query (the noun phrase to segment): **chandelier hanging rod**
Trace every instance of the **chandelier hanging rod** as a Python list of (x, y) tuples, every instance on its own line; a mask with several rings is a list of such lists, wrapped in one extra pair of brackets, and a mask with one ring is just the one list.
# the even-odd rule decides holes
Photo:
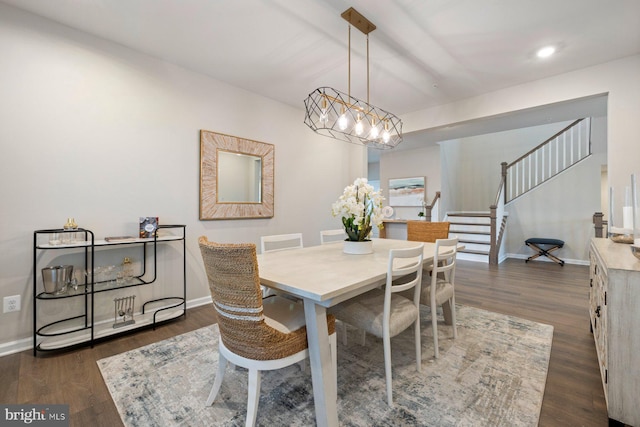
[(375, 30), (376, 26), (365, 17), (352, 7), (349, 8), (340, 15), (344, 19), (350, 24), (348, 28), (348, 94), (351, 98), (351, 26), (355, 27), (366, 35), (366, 42), (367, 88), (367, 103), (371, 102), (370, 101), (369, 67), (369, 33)]

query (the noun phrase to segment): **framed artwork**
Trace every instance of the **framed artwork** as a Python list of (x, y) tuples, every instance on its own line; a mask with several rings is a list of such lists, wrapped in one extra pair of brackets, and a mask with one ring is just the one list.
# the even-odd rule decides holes
[(388, 189), (389, 197), (388, 201), (390, 206), (411, 206), (422, 207), (426, 196), (426, 177), (412, 177), (408, 178), (397, 178), (389, 179), (389, 185)]
[(201, 130), (200, 135), (200, 220), (271, 218), (274, 214), (274, 145), (209, 131)]

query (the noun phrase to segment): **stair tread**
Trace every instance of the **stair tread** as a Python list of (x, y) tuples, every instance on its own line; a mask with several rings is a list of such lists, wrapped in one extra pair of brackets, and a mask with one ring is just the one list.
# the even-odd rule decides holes
[(489, 245), (492, 243), (489, 241), (471, 240), (459, 239), (459, 242), (462, 243), (476, 244)]
[(462, 212), (452, 213), (448, 212), (446, 217), (490, 217), (490, 213), (488, 212)]
[(486, 235), (490, 236), (490, 232), (474, 231), (464, 230), (460, 230), (450, 229), (449, 234), (469, 234), (482, 235)]
[(472, 254), (485, 255), (489, 256), (489, 251), (485, 251), (468, 249), (462, 249), (457, 252)]
[(456, 225), (473, 226), (477, 226), (490, 227), (491, 224), (489, 223), (468, 222), (461, 222), (449, 221), (450, 225)]

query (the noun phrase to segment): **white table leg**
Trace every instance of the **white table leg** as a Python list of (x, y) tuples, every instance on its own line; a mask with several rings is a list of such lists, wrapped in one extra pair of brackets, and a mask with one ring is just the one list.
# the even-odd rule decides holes
[(316, 304), (312, 301), (304, 299), (304, 305), (312, 378), (315, 409), (317, 426), (338, 426), (337, 407), (337, 391), (335, 390), (332, 361), (329, 343), (328, 330), (326, 319), (326, 308)]

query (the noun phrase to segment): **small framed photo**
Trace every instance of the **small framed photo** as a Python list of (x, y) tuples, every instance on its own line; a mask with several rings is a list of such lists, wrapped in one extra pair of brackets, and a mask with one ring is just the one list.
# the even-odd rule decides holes
[(157, 231), (158, 225), (158, 217), (140, 217), (139, 220), (140, 225), (139, 230), (139, 238), (150, 238), (154, 237)]
[(411, 206), (422, 207), (426, 196), (426, 177), (397, 178), (389, 179), (389, 185), (388, 189), (389, 195), (389, 206)]

